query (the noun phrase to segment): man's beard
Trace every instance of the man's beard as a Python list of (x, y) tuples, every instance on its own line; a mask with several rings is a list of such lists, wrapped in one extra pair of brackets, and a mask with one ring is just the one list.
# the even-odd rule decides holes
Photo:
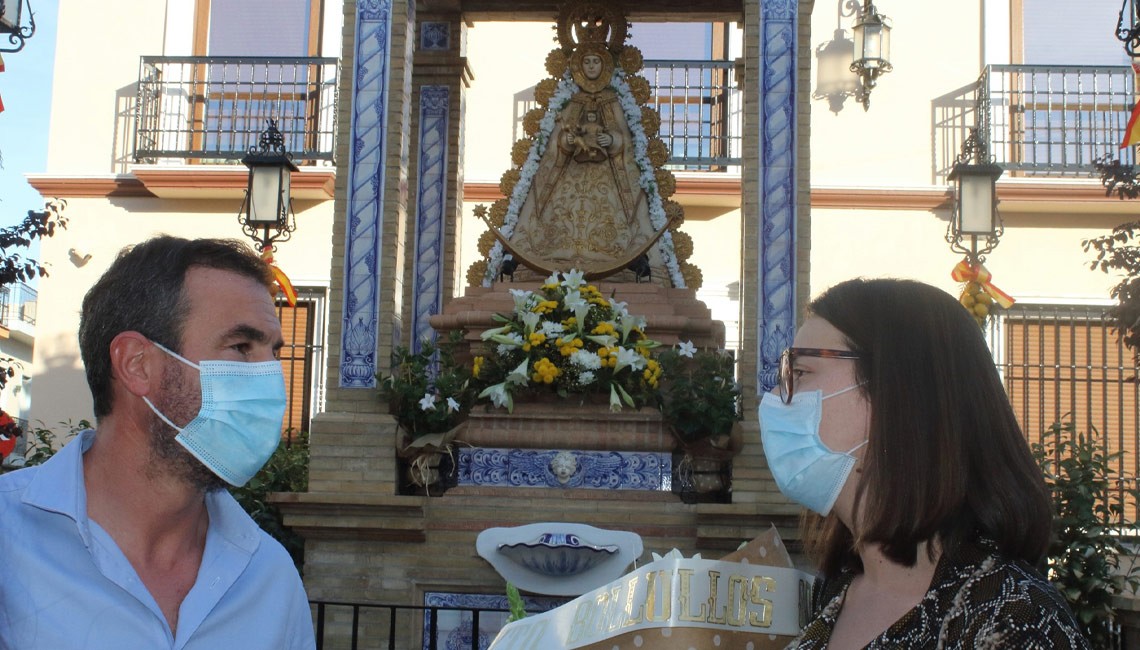
[[(202, 492), (216, 491), (225, 488), (228, 484), (183, 447), (176, 439), (178, 432), (151, 411), (149, 425), (152, 469), (160, 475), (174, 475)], [(194, 400), (195, 394), (199, 392), (197, 382), (192, 382), (185, 376), (191, 374), (178, 362), (166, 364), (161, 383), (161, 397), (155, 400), (155, 407), (172, 422), (184, 427), (196, 416), (200, 408), (200, 399)]]

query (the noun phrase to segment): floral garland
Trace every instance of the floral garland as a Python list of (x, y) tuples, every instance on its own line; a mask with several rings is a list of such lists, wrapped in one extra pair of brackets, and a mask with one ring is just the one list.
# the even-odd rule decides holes
[[(546, 150), (550, 135), (553, 130), (556, 116), (580, 89), (567, 71), (563, 76), (549, 102), (548, 109), (540, 122), (538, 132), (535, 136), (535, 142), (520, 170), (521, 174), (512, 191), (505, 220), (499, 232), (506, 238), (510, 238), (517, 223), (519, 213), (528, 194), (540, 161)], [(483, 287), (490, 287), (498, 274), (504, 258), (504, 249), (500, 241), (496, 241), (488, 255), (488, 264), (483, 280)]]
[[(616, 70), (611, 84), (617, 92), (620, 104), (634, 140), (634, 159), (640, 170), (639, 183), (649, 199), (649, 215), (652, 226), (659, 231), (668, 224), (653, 167), (647, 156), (648, 139), (643, 128), (640, 109), (622, 73)], [(659, 241), (658, 246), (670, 274), (671, 280), (675, 288), (685, 288), (685, 284), (676, 255), (671, 233), (665, 232)]]
[[(500, 232), (506, 239), (511, 237), (523, 204), (529, 192), (540, 161), (546, 150), (555, 122), (555, 117), (580, 89), (567, 71), (562, 76), (539, 125), (534, 144), (520, 170), (520, 178), (512, 190), (506, 215)], [(615, 90), (634, 142), (634, 159), (640, 172), (639, 185), (646, 192), (651, 225), (659, 231), (667, 225), (667, 219), (652, 165), (647, 156), (648, 139), (642, 125), (639, 107), (620, 69), (615, 69), (611, 84)], [(674, 287), (681, 288), (686, 287), (670, 232), (664, 232), (658, 243), (658, 249), (664, 260)], [(488, 262), (481, 286), (491, 287), (500, 270), (505, 254), (501, 241), (496, 241), (488, 254)]]

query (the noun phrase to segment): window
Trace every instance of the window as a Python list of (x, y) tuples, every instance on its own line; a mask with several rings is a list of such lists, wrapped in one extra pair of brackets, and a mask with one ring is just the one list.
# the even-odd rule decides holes
[(325, 289), (298, 289), (298, 297), (295, 307), (290, 307), (282, 301), (277, 305), (285, 345), (279, 353), (285, 377), (287, 396), (287, 408), (283, 424), (283, 433), (309, 431), (312, 416), (323, 409), (324, 400), (325, 370), (324, 355)]
[(1138, 367), (1131, 352), (1121, 344), (1110, 323), (1103, 316), (1104, 307), (1019, 305), (1007, 311), (994, 338), (999, 367), (1012, 405), (1024, 432), (1031, 443), (1040, 441), (1044, 429), (1063, 418), (1071, 418), (1078, 431), (1092, 434), (1094, 429), (1102, 437), (1109, 452), (1124, 451), (1116, 470), (1130, 474), (1140, 473), (1140, 455), (1137, 451), (1140, 440), (1140, 423), (1137, 418), (1140, 407), (1140, 386), (1136, 381)]
[(1012, 58), (1014, 63), (1049, 65), (1126, 65), (1130, 62), (1121, 43), (1114, 36), (1120, 9), (1120, 0), (1082, 0), (1078, 3), (1071, 0), (1011, 0), (1011, 13), (1013, 17)]
[[(290, 152), (301, 152), (316, 149), (315, 136), (323, 83), (321, 67), (308, 60), (319, 55), (320, 47), (321, 0), (199, 0), (194, 46), (194, 55), (225, 59), (198, 66), (194, 77), (203, 80), (195, 89), (200, 101), (195, 102), (192, 149), (204, 151), (244, 151), (257, 144), (256, 137), (265, 129), (267, 117), (275, 119)], [(286, 57), (281, 61), (268, 61), (268, 57)]]

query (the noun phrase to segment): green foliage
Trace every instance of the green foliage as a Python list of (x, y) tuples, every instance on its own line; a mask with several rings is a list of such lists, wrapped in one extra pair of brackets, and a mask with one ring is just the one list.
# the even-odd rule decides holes
[(230, 488), (230, 492), (241, 506), (260, 527), (285, 547), (292, 557), (299, 571), (303, 567), (304, 555), (304, 543), (302, 538), (284, 524), (282, 515), (278, 507), (267, 500), (269, 494), (275, 492), (305, 492), (308, 486), (309, 452), (309, 439), (306, 431), (282, 441), (266, 465), (244, 486), (237, 488)]
[(1123, 272), (1124, 278), (1111, 289), (1110, 295), (1118, 303), (1106, 310), (1106, 315), (1114, 322), (1114, 328), (1121, 337), (1123, 343), (1135, 353), (1140, 352), (1140, 245), (1134, 242), (1140, 230), (1140, 220), (1117, 225), (1110, 235), (1084, 240), (1082, 244), (1085, 252), (1094, 251), (1097, 257), (1091, 263), (1091, 269), (1106, 272)]
[(661, 352), (657, 358), (662, 370), (657, 402), (666, 422), (683, 442), (689, 443), (709, 437), (729, 434), (734, 423), (740, 420), (740, 390), (734, 379), (734, 358), (723, 350), (695, 350), (690, 357), (675, 348)]
[(73, 424), (70, 420), (58, 422), (57, 426), (67, 432), (60, 441), (54, 430), (47, 428), (41, 421), (37, 427), (30, 427), (26, 433), (28, 446), (25, 451), (25, 466), (41, 465), (49, 459), (65, 444), (84, 430), (93, 428), (89, 421), (82, 419)]
[(525, 606), (520, 593), (516, 586), (507, 581), (506, 590), (510, 612), (507, 622), (508, 623), (526, 618)]
[(380, 396), (389, 404), (389, 412), (396, 418), (400, 425), (413, 439), (430, 434), (447, 432), (465, 419), (474, 400), (474, 389), (470, 386), (471, 371), (455, 359), (455, 348), (463, 341), (461, 332), (453, 332), (449, 340), (436, 345), (427, 340), (422, 344), (420, 352), (414, 353), (403, 347), (397, 348), (393, 354), (391, 375), (378, 374)]
[(1033, 452), (1052, 491), (1055, 512), (1054, 533), (1047, 555), (1047, 569), (1049, 578), (1067, 600), (1084, 632), (1095, 647), (1109, 647), (1109, 624), (1116, 618), (1111, 601), (1115, 594), (1135, 591), (1140, 584), (1140, 570), (1132, 556), (1133, 550), (1121, 534), (1135, 525), (1126, 512), (1127, 503), (1137, 504), (1140, 493), (1135, 486), (1135, 477), (1115, 475), (1112, 468), (1123, 452), (1108, 453), (1101, 437), (1077, 432), (1073, 422), (1057, 422), (1044, 432), (1041, 443), (1033, 443)]

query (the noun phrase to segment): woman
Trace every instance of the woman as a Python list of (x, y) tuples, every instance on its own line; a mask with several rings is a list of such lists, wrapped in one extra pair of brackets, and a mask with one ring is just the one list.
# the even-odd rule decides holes
[(815, 616), (790, 648), (1088, 648), (1060, 594), (1033, 567), (1041, 562), (1049, 540), (1051, 520), (1050, 496), (1018, 425), (977, 324), (951, 296), (931, 286), (904, 280), (852, 280), (833, 287), (809, 305), (810, 314), (782, 359), (780, 387), (763, 397), (760, 409), (762, 439), (772, 474), (784, 495), (819, 514), (807, 542), (822, 572)]

